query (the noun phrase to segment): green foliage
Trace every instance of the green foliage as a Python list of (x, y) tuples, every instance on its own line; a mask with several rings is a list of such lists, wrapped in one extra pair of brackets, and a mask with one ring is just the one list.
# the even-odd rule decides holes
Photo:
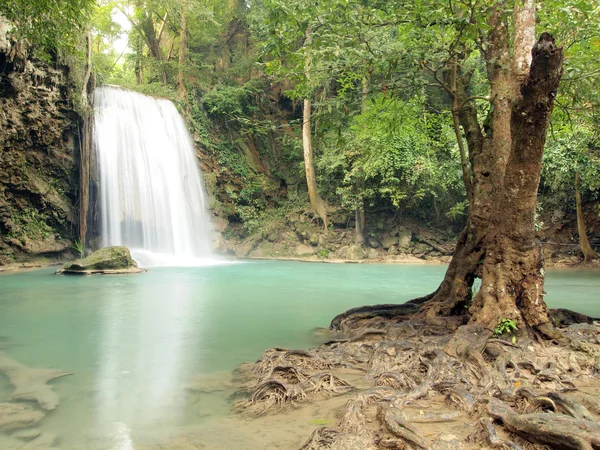
[(321, 249), (317, 252), (317, 256), (322, 259), (328, 259), (329, 257), (329, 250), (327, 249)]
[[(174, 100), (187, 121), (193, 139), (215, 168), (214, 177), (206, 177), (212, 189), (226, 193), (216, 203), (223, 213), (241, 218), (248, 232), (266, 232), (285, 228), (290, 212), (306, 206), (302, 142), (300, 99), (309, 98), (313, 101), (313, 139), (319, 188), (329, 203), (349, 213), (363, 203), (368, 211), (409, 214), (425, 220), (461, 226), (468, 212), (447, 93), (438, 84), (450, 55), (460, 54), (462, 69), (470, 75), (469, 96), (484, 97), (490, 93), (482, 53), (489, 29), (486, 21), (490, 2), (439, 2), (434, 0), (374, 2), (358, 0), (258, 0), (226, 2), (211, 0), (188, 0), (188, 46), (179, 66), (179, 43), (183, 3), (160, 0), (101, 0), (95, 9), (93, 0), (8, 0), (0, 9), (18, 25), (18, 32), (42, 48), (81, 48), (82, 31), (92, 30), (93, 66), (98, 83), (113, 83), (150, 95)], [(574, 173), (580, 171), (584, 201), (598, 200), (600, 174), (598, 129), (600, 34), (597, 3), (578, 0), (551, 0), (539, 4), (539, 30), (551, 30), (565, 47), (565, 72), (547, 145), (540, 188), (545, 211), (573, 209)], [(112, 46), (123, 30), (113, 16), (120, 9), (131, 23), (128, 50), (121, 56)], [(147, 19), (160, 40), (160, 59), (153, 55), (141, 25)], [(182, 71), (188, 95), (180, 99), (177, 83), (178, 70)], [(488, 114), (488, 102), (477, 99), (475, 105), (481, 118)], [(510, 27), (510, 11), (505, 20)]]
[(64, 49), (69, 53), (74, 53), (78, 50), (82, 34), (88, 26), (91, 14), (96, 2), (92, 0), (8, 0), (0, 3), (0, 15), (3, 15), (15, 25), (14, 32), (17, 38), (25, 38), (40, 50), (54, 54), (57, 50)]
[(362, 113), (353, 117), (345, 131), (338, 135), (334, 131), (325, 137), (325, 150), (318, 167), (324, 176), (337, 178), (339, 183), (335, 193), (343, 206), (353, 210), (359, 202), (366, 201), (368, 205), (389, 205), (392, 209), (397, 207), (425, 210), (438, 208), (443, 211), (463, 202), (464, 196), (453, 136), (442, 114), (427, 112), (423, 99), (417, 97), (404, 101), (377, 96), (368, 101)]
[[(518, 330), (517, 323), (513, 319), (503, 318), (494, 330), (494, 336), (498, 337), (504, 335), (505, 333), (511, 335)], [(513, 342), (517, 341), (514, 335), (512, 338)]]
[(215, 144), (215, 151), (218, 155), (218, 160), (221, 167), (221, 171), (229, 171), (234, 174), (245, 178), (249, 176), (251, 172), (251, 170), (244, 156), (240, 150), (239, 145), (241, 143), (234, 141), (224, 140)]
[(83, 244), (80, 240), (75, 240), (72, 245), (71, 248), (74, 253), (80, 258), (84, 258), (85, 254), (85, 248)]
[(458, 218), (466, 216), (468, 209), (469, 204), (468, 200), (464, 200), (458, 203), (450, 208), (446, 214), (447, 217), (454, 221), (456, 221)]
[(591, 127), (585, 120), (573, 121), (560, 112), (554, 116), (552, 132), (549, 134), (543, 158), (542, 175), (540, 186), (541, 199), (548, 210), (574, 211), (575, 205), (575, 173), (579, 172), (581, 181), (582, 197), (588, 201), (594, 201), (600, 199), (600, 148), (595, 129)]
[(249, 115), (256, 112), (256, 107), (251, 101), (251, 97), (257, 93), (251, 85), (246, 84), (242, 86), (236, 86), (218, 85), (212, 90), (206, 93), (203, 98), (203, 103), (209, 114), (229, 116), (245, 115)]

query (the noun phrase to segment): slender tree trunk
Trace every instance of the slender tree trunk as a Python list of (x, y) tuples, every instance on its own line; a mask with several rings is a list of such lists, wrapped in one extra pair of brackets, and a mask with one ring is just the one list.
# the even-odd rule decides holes
[(328, 222), (325, 204), (318, 191), (314, 167), (313, 156), (313, 152), (311, 138), (311, 102), (308, 98), (304, 100), (302, 133), (303, 143), (304, 157), (306, 176), (308, 190), (311, 206), (323, 221), (325, 230), (328, 230)]
[[(362, 199), (358, 200), (358, 205), (355, 211), (355, 242), (363, 246), (367, 244), (366, 231), (366, 224), (365, 203), (361, 196), (361, 194), (364, 189), (364, 182), (362, 178), (362, 171), (358, 170), (358, 179), (355, 184), (355, 194)], [(366, 76), (362, 80), (362, 92), (361, 107), (363, 114), (366, 109), (366, 101), (368, 93), (368, 88), (369, 82)]]
[(466, 193), (470, 203), (472, 203), (473, 192), (471, 179), (470, 166), (468, 158), (460, 128), (460, 111), (465, 106), (464, 104), (468, 102), (465, 87), (462, 80), (458, 81), (459, 75), (459, 65), (456, 57), (451, 61), (450, 76), (450, 86), (452, 101), (452, 113), (454, 129), (460, 154), (461, 166)]
[(355, 210), (355, 242), (360, 245), (365, 246), (367, 242), (365, 231), (366, 225), (366, 218), (364, 208), (364, 204)]
[(582, 205), (580, 190), (580, 181), (579, 172), (576, 172), (576, 199), (577, 219), (577, 223), (579, 238), (579, 243), (584, 259), (584, 264), (594, 259), (598, 258), (598, 254), (593, 250), (589, 242), (587, 235)]
[(184, 82), (184, 75), (185, 57), (187, 42), (187, 14), (188, 2), (187, 0), (183, 0), (182, 4), (180, 37), (179, 48), (178, 82), (178, 92), (181, 99), (184, 99), (186, 96), (186, 88)]
[(152, 18), (151, 18), (144, 9), (142, 12), (142, 16), (139, 22), (139, 26), (142, 31), (148, 45), (151, 54), (158, 64), (160, 77), (163, 85), (167, 85), (167, 76), (163, 60), (162, 52), (160, 46), (159, 41), (157, 37)]
[[(157, 41), (159, 45), (162, 39), (163, 33), (166, 26), (166, 21), (168, 16), (168, 12), (166, 12), (162, 20), (157, 37)], [(186, 8), (187, 6), (187, 1), (186, 3)]]
[(137, 40), (135, 60), (135, 68), (136, 82), (139, 86), (142, 82), (142, 65), (141, 61), (142, 57), (142, 37), (138, 36)]
[[(92, 130), (90, 115), (86, 114), (84, 117), (82, 142), (80, 142), (80, 175), (79, 210), (79, 241), (84, 247), (86, 243), (87, 227), (87, 221), (89, 202), (90, 163), (91, 136)], [(81, 97), (81, 101), (84, 107), (88, 105), (88, 85), (90, 80), (92, 65), (91, 59), (92, 51), (92, 41), (91, 34), (89, 31), (86, 36), (87, 48), (87, 53), (86, 70), (82, 84)]]
[[(303, 106), (303, 121), (302, 132), (305, 168), (308, 192), (312, 208), (323, 221), (325, 230), (328, 230), (328, 223), (326, 206), (318, 191), (314, 167), (312, 142), (311, 135), (311, 99), (304, 99)], [(306, 58), (305, 71), (306, 81), (310, 80), (310, 76), (311, 58), (309, 53)], [(308, 28), (305, 34), (306, 42), (309, 46), (311, 42), (311, 32)]]
[(88, 102), (88, 86), (90, 78), (92, 66), (91, 58), (92, 56), (92, 41), (90, 32), (88, 32), (86, 36), (87, 50), (87, 54), (86, 67), (84, 76), (82, 84), (81, 97), (81, 101), (83, 106), (87, 106)]

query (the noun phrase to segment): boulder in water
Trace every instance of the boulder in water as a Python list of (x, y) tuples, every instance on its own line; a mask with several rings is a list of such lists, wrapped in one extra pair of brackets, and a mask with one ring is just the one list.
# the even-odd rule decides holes
[(131, 256), (129, 249), (122, 246), (111, 246), (99, 249), (88, 256), (79, 260), (65, 264), (61, 269), (57, 270), (56, 274), (114, 274), (137, 273), (145, 271), (138, 267), (136, 262)]

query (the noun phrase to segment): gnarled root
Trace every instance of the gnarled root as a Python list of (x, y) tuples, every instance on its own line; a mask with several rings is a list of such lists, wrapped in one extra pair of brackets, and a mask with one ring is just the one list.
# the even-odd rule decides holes
[(341, 433), (338, 430), (326, 427), (320, 427), (315, 430), (311, 435), (307, 441), (299, 450), (318, 450), (327, 449), (331, 448), (334, 443)]
[(481, 418), (478, 422), (479, 430), (476, 430), (476, 433), (482, 433), (485, 438), (493, 448), (504, 450), (522, 450), (522, 448), (514, 442), (505, 440), (498, 437), (497, 433), (493, 424), (493, 420), (490, 418)]
[(543, 413), (517, 414), (508, 404), (492, 397), (488, 404), (488, 412), (492, 418), (501, 420), (507, 430), (514, 433), (531, 442), (549, 445), (558, 448), (581, 450), (591, 450), (600, 448), (600, 424), (587, 420), (574, 418), (563, 414)]
[(380, 419), (390, 433), (404, 441), (410, 445), (420, 449), (427, 450), (431, 449), (430, 448), (429, 444), (425, 439), (418, 431), (415, 427), (410, 424), (402, 412), (394, 408), (385, 407), (380, 409)]
[(353, 389), (349, 383), (329, 372), (322, 372), (321, 370), (332, 366), (321, 358), (309, 352), (302, 350), (289, 350), (277, 348), (265, 351), (260, 361), (258, 361), (250, 371), (246, 370), (238, 372), (244, 374), (247, 379), (241, 393), (249, 394), (249, 398), (235, 403), (235, 408), (248, 415), (259, 416), (271, 410), (276, 411), (293, 404), (301, 402), (320, 393), (336, 395), (345, 393)]

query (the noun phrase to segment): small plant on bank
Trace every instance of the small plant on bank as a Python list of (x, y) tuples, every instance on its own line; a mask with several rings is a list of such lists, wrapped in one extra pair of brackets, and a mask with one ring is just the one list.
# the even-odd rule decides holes
[(72, 245), (71, 248), (79, 257), (81, 260), (85, 255), (85, 249), (83, 244), (80, 240), (76, 240)]
[(322, 249), (318, 251), (317, 256), (322, 259), (328, 259), (329, 255), (329, 250), (326, 249)]
[(496, 327), (494, 330), (494, 337), (498, 337), (506, 333), (512, 336), (512, 343), (516, 342), (517, 338), (513, 333), (518, 330), (516, 321), (512, 319), (504, 318)]

